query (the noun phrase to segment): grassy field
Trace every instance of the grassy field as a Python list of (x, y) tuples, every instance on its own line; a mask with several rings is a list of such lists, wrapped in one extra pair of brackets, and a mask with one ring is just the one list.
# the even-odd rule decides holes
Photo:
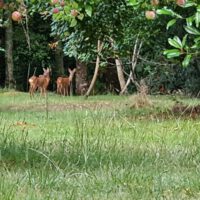
[[(48, 105), (45, 99), (38, 96), (31, 100), (27, 93), (0, 91), (0, 200), (20, 200), (24, 199), (31, 200), (50, 200), (79, 199), (83, 200), (98, 199), (121, 199), (125, 200), (134, 199), (156, 200), (165, 199), (200, 199), (200, 123), (199, 116), (195, 117), (175, 115), (169, 111), (174, 103), (174, 98), (165, 96), (151, 96), (154, 107), (143, 109), (130, 109), (131, 97), (110, 96), (94, 96), (86, 100), (82, 97), (63, 97), (50, 93), (48, 97)], [(200, 103), (198, 99), (179, 98), (186, 104), (195, 105)]]

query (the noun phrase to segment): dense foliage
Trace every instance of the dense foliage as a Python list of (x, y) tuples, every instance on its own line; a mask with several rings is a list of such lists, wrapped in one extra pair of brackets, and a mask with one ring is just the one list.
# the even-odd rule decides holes
[[(199, 36), (199, 4), (195, 1), (181, 1), (185, 4), (180, 5), (180, 1), (163, 1), (123, 0), (115, 1), (111, 0), (97, 1), (59, 1), (55, 0), (49, 1), (34, 0), (28, 1), (19, 0), (14, 3), (11, 1), (5, 0), (0, 2), (1, 29), (0, 58), (4, 59), (4, 53), (6, 39), (4, 34), (7, 21), (7, 14), (8, 10), (11, 12), (18, 11), (22, 16), (22, 20), (17, 21), (13, 21), (14, 29), (13, 39), (14, 43), (14, 73), (17, 89), (23, 90), (27, 90), (27, 79), (28, 73), (32, 74), (37, 67), (36, 74), (40, 74), (42, 67), (47, 66), (53, 66), (55, 72), (51, 83), (52, 89), (55, 88), (55, 80), (59, 72), (56, 72), (58, 67), (55, 62), (55, 50), (58, 44), (62, 47), (64, 54), (64, 67), (69, 66), (70, 59), (79, 60), (88, 64), (88, 80), (92, 77), (95, 59), (97, 54), (96, 48), (98, 39), (104, 41), (104, 48), (101, 54), (101, 69), (97, 85), (98, 91), (105, 92), (109, 92), (109, 81), (117, 79), (114, 75), (115, 67), (112, 61), (116, 56), (119, 56), (123, 65), (125, 73), (129, 73), (132, 60), (133, 50), (137, 39), (142, 45), (135, 71), (137, 81), (145, 77), (152, 93), (159, 92), (160, 87), (165, 88), (165, 92), (181, 89), (188, 93), (194, 94), (198, 92), (200, 79), (197, 75), (199, 73), (198, 60)], [(4, 85), (6, 63), (0, 68), (1, 81), (1, 85)], [(27, 39), (27, 32), (29, 36), (31, 48), (28, 48)], [(133, 91), (135, 87), (130, 85), (129, 91)], [(154, 15), (148, 17), (147, 11)], [(30, 72), (28, 70), (28, 62), (31, 68)], [(182, 65), (190, 66), (184, 69)], [(109, 76), (111, 69), (113, 76)], [(111, 38), (114, 43), (114, 47), (111, 43)], [(26, 26), (28, 21), (28, 31)], [(125, 79), (129, 78), (125, 75)]]

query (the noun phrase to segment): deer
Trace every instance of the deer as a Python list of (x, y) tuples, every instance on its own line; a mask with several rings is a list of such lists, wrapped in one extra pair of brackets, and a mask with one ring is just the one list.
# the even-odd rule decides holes
[(46, 95), (47, 88), (49, 84), (50, 80), (50, 75), (51, 69), (49, 68), (45, 69), (44, 67), (43, 69), (43, 75), (39, 75), (39, 77), (38, 77), (34, 75), (33, 76), (29, 78), (29, 81), (28, 79), (30, 85), (29, 89), (30, 97), (33, 97), (34, 95), (34, 93), (37, 89), (37, 87), (40, 91), (41, 96), (44, 95)]
[(69, 90), (72, 80), (76, 71), (76, 69), (75, 67), (72, 71), (69, 67), (68, 69), (69, 73), (69, 77), (58, 77), (56, 81), (57, 87), (57, 93), (59, 94), (63, 94), (64, 96), (67, 95), (68, 97), (69, 93), (68, 90)]

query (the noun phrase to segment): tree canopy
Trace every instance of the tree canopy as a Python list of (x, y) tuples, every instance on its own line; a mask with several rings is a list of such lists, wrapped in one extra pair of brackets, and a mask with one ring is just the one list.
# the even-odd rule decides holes
[[(137, 42), (141, 43), (142, 47), (137, 61), (136, 74), (138, 78), (141, 77), (152, 76), (162, 71), (165, 75), (172, 72), (170, 67), (164, 69), (158, 66), (172, 65), (176, 65), (180, 62), (183, 67), (194, 64), (198, 58), (200, 30), (199, 31), (200, 15), (199, 3), (195, 1), (178, 0), (174, 1), (165, 1), (153, 0), (149, 1), (139, 0), (121, 0), (117, 1), (111, 0), (106, 0), (102, 1), (96, 0), (90, 0), (84, 1), (78, 0), (74, 1), (60, 0), (33, 0), (29, 1), (23, 0), (12, 1), (6, 0), (0, 0), (0, 21), (2, 30), (6, 28), (9, 18), (12, 18), (14, 26), (14, 46), (19, 43), (14, 52), (14, 61), (15, 65), (21, 62), (21, 56), (25, 55), (29, 57), (31, 61), (31, 66), (41, 63), (52, 63), (52, 54), (54, 49), (59, 45), (62, 49), (65, 56), (88, 63), (94, 63), (97, 53), (97, 40), (104, 41), (104, 49), (101, 53), (101, 62), (100, 64), (103, 68), (109, 64), (108, 59), (118, 56), (122, 61), (126, 73), (129, 68), (129, 64), (132, 62), (130, 58), (133, 54), (134, 48)], [(1, 56), (5, 52), (5, 47), (2, 41), (0, 48)], [(24, 49), (23, 45), (29, 46), (31, 42), (31, 47)], [(18, 42), (20, 37), (23, 39)], [(21, 33), (25, 34), (22, 37)]]

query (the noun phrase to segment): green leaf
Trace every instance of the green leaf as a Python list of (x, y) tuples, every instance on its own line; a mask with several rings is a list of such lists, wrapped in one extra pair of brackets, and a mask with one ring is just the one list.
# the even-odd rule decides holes
[(80, 20), (83, 20), (84, 16), (84, 15), (85, 14), (81, 13), (76, 17)]
[(127, 0), (129, 5), (134, 6), (138, 5), (140, 3), (136, 0)]
[(174, 16), (178, 18), (182, 18), (182, 16), (176, 13), (172, 10), (171, 9), (163, 8), (164, 9), (160, 9), (156, 10), (156, 13), (159, 15), (168, 15), (174, 17)]
[(195, 44), (196, 43), (199, 43), (200, 41), (200, 37), (198, 37), (194, 39)]
[(194, 20), (194, 16), (191, 16), (187, 18), (186, 19), (187, 26), (192, 26), (192, 24)]
[(189, 54), (187, 55), (186, 55), (182, 63), (183, 67), (187, 67), (189, 64), (192, 57), (192, 56), (193, 55)]
[(195, 21), (197, 29), (199, 27), (200, 19), (200, 12), (196, 12), (195, 17)]
[(88, 5), (87, 5), (85, 10), (87, 14), (87, 15), (91, 17), (92, 15), (92, 7)]
[(196, 44), (193, 45), (189, 48), (193, 49), (197, 49), (198, 47), (198, 45)]
[(178, 38), (180, 37), (175, 36), (173, 39), (169, 38), (168, 41), (170, 45), (176, 48), (181, 49), (182, 49), (183, 45), (182, 47), (182, 43), (180, 39)]
[(162, 15), (167, 15), (174, 16), (174, 12), (170, 9), (162, 8), (164, 9), (158, 9), (156, 12), (157, 14)]
[(182, 43), (182, 48), (186, 45), (187, 35), (188, 37), (187, 33), (183, 38)]
[(70, 24), (70, 27), (75, 27), (77, 24), (77, 20), (74, 18), (73, 18)]
[(5, 49), (4, 49), (0, 47), (0, 52), (5, 52)]
[(167, 29), (168, 31), (169, 27), (173, 26), (176, 22), (176, 19), (174, 19), (170, 20), (167, 24)]
[(179, 57), (181, 54), (180, 50), (176, 49), (171, 49), (169, 50), (165, 50), (163, 54), (167, 56), (167, 58)]
[(191, 26), (184, 26), (185, 30), (189, 33), (195, 35), (200, 35), (200, 31), (197, 29)]
[(78, 9), (78, 3), (77, 3), (74, 1), (73, 0), (72, 5), (73, 9)]
[(188, 1), (181, 7), (187, 8), (190, 7), (198, 5), (194, 2)]
[(197, 12), (200, 12), (200, 5), (198, 5), (197, 8)]
[(173, 40), (174, 38), (174, 42), (175, 41), (178, 43), (181, 48), (183, 47), (182, 42), (178, 36), (174, 36)]

